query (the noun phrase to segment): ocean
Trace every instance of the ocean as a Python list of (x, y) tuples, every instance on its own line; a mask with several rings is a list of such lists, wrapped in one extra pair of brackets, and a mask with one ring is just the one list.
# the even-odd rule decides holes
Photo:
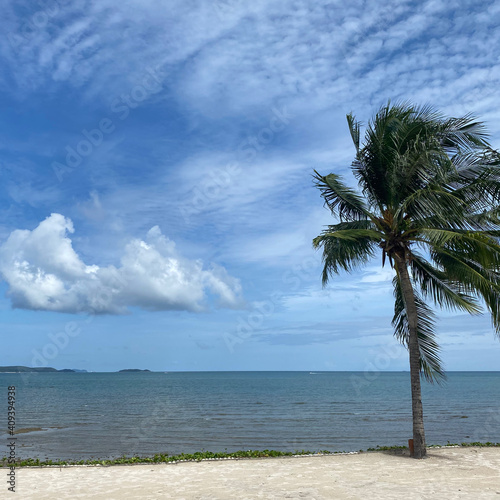
[[(410, 381), (408, 372), (184, 372), (157, 373), (76, 373), (0, 374), (0, 418), (4, 419), (5, 433), (1, 436), (7, 456), (7, 387), (16, 386), (16, 430), (30, 430), (17, 434), (17, 457), (69, 460), (116, 458), (120, 456), (187, 453), (198, 451), (234, 451), (247, 449), (354, 451), (380, 445), (405, 445), (412, 434)], [(500, 442), (500, 372), (450, 372), (444, 385), (430, 385), (423, 381), (423, 398), (427, 444), (435, 444), (480, 441)]]

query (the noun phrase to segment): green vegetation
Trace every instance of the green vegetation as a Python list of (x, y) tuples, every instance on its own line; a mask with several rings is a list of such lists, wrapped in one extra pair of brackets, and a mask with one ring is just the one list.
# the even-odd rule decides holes
[[(272, 450), (252, 450), (244, 451), (242, 450), (232, 453), (219, 452), (215, 453), (208, 451), (196, 452), (192, 454), (168, 455), (169, 454), (156, 454), (152, 457), (142, 457), (138, 456), (132, 457), (128, 457), (124, 456), (119, 458), (110, 460), (104, 459), (95, 459), (76, 461), (51, 461), (53, 460), (42, 461), (38, 459), (27, 459), (19, 461), (16, 466), (36, 466), (79, 465), (112, 465), (125, 464), (148, 463), (169, 463), (183, 461), (197, 461), (215, 459), (225, 459), (281, 457), (300, 455), (323, 454), (329, 454), (329, 451), (313, 452), (304, 450), (292, 452), (284, 452)], [(5, 457), (1, 460), (2, 467), (7, 467), (7, 458)]]
[(434, 312), (427, 304), (432, 301), (438, 306), (478, 315), (484, 303), (491, 314), (496, 333), (500, 335), (500, 187), (500, 154), (489, 146), (484, 126), (468, 115), (462, 118), (445, 118), (429, 107), (419, 107), (404, 103), (382, 107), (366, 128), (364, 143), (360, 142), (362, 125), (349, 113), (347, 121), (356, 152), (351, 168), (360, 190), (351, 189), (338, 174), (321, 175), (315, 171), (315, 180), (327, 207), (339, 222), (326, 228), (313, 242), (314, 247), (323, 249), (323, 285), (327, 284), (331, 277), (343, 271), (350, 272), (371, 260), (381, 250), (382, 267), (387, 259), (396, 272), (394, 280), (395, 311), (392, 323), (396, 338), (409, 350), (412, 400), (414, 457), (422, 459), (426, 451), (420, 376), (424, 376), (428, 381), (441, 381), (444, 377), (434, 325)]
[[(272, 450), (249, 450), (245, 451), (241, 450), (236, 452), (230, 453), (219, 452), (215, 453), (208, 451), (198, 452), (191, 454), (170, 455), (166, 454), (156, 454), (151, 457), (145, 457), (137, 456), (129, 457), (125, 456), (115, 459), (94, 459), (75, 461), (28, 459), (20, 460), (16, 462), (16, 467), (43, 466), (73, 466), (77, 465), (96, 466), (105, 466), (131, 464), (152, 464), (186, 462), (198, 462), (204, 460), (241, 459), (287, 457), (298, 456), (350, 454), (359, 452), (353, 452), (339, 451), (331, 452), (327, 450), (322, 450), (315, 452), (303, 450), (292, 452), (284, 452)], [(432, 445), (428, 448), (444, 448), (448, 446), (477, 447), (500, 447), (500, 443), (495, 443), (487, 442), (485, 443), (477, 442), (469, 443), (439, 445)], [(375, 448), (368, 448), (366, 452), (405, 450), (407, 446), (378, 446)], [(0, 466), (5, 468), (11, 466), (5, 457), (0, 460)], [(364, 450), (359, 450), (360, 454)]]
[(383, 451), (400, 450), (404, 450), (409, 448), (406, 446), (396, 446), (398, 445), (390, 446), (383, 446), (377, 445), (377, 447), (375, 448), (368, 448), (367, 451)]

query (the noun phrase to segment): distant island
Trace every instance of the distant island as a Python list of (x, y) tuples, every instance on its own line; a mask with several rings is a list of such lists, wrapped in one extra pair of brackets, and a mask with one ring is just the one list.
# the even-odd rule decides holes
[[(37, 367), (15, 366), (0, 366), (0, 373), (88, 373), (88, 370), (76, 369), (56, 369), (52, 367)], [(145, 369), (124, 369), (117, 372), (120, 373), (126, 373), (147, 372), (151, 372), (151, 370)]]
[(0, 373), (21, 373), (34, 372), (39, 373), (70, 372), (87, 372), (86, 370), (68, 369), (57, 370), (57, 369), (50, 367), (37, 367), (15, 366), (0, 366)]
[(122, 369), (124, 370), (119, 370), (119, 373), (126, 372), (151, 372), (150, 370), (146, 369), (143, 370), (139, 369)]

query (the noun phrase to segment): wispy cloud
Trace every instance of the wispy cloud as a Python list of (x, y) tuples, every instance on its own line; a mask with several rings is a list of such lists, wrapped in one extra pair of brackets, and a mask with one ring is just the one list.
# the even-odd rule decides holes
[(406, 95), (425, 100), (445, 97), (444, 106), (452, 106), (458, 95), (467, 98), (466, 90), (473, 88), (488, 94), (498, 82), (498, 73), (491, 67), (499, 37), (496, 27), (499, 15), (498, 5), (491, 1), (478, 2), (455, 9), (442, 2), (389, 2), (382, 5), (376, 2), (344, 4), (319, 1), (312, 4), (303, 0), (284, 7), (282, 2), (256, 2), (252, 7), (243, 2), (231, 2), (223, 15), (215, 4), (175, 1), (163, 6), (155, 2), (126, 1), (118, 9), (111, 0), (69, 3), (55, 0), (46, 4), (33, 4), (22, 10), (6, 4), (3, 24), (9, 36), (2, 39), (0, 49), (18, 92), (26, 93), (41, 87), (53, 91), (64, 82), (95, 98), (101, 99), (118, 94), (140, 77), (145, 62), (164, 67), (167, 85), (188, 109), (211, 116), (233, 115), (285, 98), (298, 107), (320, 110), (355, 97), (378, 101), (386, 98), (388, 88), (393, 96)]

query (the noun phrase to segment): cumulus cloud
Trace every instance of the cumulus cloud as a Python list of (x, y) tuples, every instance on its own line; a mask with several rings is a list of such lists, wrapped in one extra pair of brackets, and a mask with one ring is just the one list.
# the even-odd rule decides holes
[(62, 215), (54, 213), (43, 221), (33, 230), (14, 230), (0, 248), (0, 272), (9, 286), (8, 294), (15, 308), (73, 313), (120, 314), (126, 313), (129, 307), (138, 307), (148, 310), (184, 310), (198, 312), (206, 309), (208, 294), (217, 298), (217, 306), (235, 308), (241, 305), (241, 287), (238, 280), (230, 276), (223, 267), (215, 265), (206, 270), (202, 262), (185, 259), (176, 251), (175, 243), (163, 235), (157, 225), (149, 230), (144, 240), (135, 239), (126, 244), (120, 267), (110, 266), (86, 265), (73, 248), (69, 234), (74, 232), (72, 221)]

